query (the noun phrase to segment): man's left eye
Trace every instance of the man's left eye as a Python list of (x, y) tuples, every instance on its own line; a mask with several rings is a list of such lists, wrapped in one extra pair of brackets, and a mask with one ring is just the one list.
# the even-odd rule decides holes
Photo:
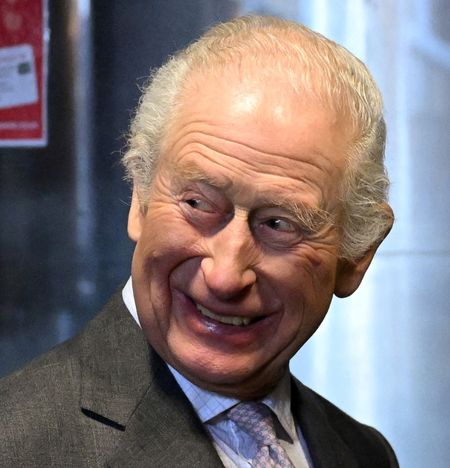
[(273, 218), (266, 221), (265, 222), (266, 226), (273, 230), (278, 231), (285, 232), (289, 233), (296, 232), (296, 228), (294, 224), (287, 220), (279, 218)]
[(214, 210), (211, 204), (202, 199), (198, 198), (190, 198), (183, 201), (192, 208), (202, 211), (207, 212), (213, 212)]

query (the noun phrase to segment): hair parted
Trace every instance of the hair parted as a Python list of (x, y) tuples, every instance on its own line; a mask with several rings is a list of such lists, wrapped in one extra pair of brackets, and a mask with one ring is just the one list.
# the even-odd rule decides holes
[(175, 54), (163, 65), (152, 73), (141, 98), (130, 129), (128, 148), (123, 157), (127, 177), (134, 185), (138, 192), (141, 204), (145, 206), (161, 152), (162, 143), (172, 121), (177, 116), (177, 107), (192, 72), (209, 72), (238, 63), (256, 63), (261, 73), (282, 73), (296, 92), (306, 91), (314, 94), (333, 110), (351, 126), (353, 138), (341, 192), (343, 216), (341, 230), (342, 234), (341, 257), (351, 260), (359, 258), (373, 245), (384, 237), (392, 221), (382, 206), (387, 199), (389, 183), (384, 164), (384, 154), (386, 134), (381, 94), (365, 65), (343, 47), (304, 26), (292, 21), (274, 17), (260, 16), (246, 16), (216, 25), (191, 45)]

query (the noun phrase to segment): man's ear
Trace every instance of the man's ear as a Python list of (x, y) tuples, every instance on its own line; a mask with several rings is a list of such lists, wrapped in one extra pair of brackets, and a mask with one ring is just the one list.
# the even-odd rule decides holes
[(391, 230), (394, 218), (392, 210), (388, 204), (384, 203), (382, 207), (386, 214), (386, 218), (390, 220), (385, 233), (383, 237), (376, 243), (360, 258), (356, 260), (349, 260), (341, 259), (338, 261), (338, 265), (334, 295), (343, 298), (349, 296), (355, 292), (359, 286), (381, 242), (384, 240)]
[(378, 243), (367, 251), (362, 258), (355, 260), (340, 259), (338, 262), (338, 268), (334, 292), (337, 297), (343, 298), (349, 296), (355, 292), (359, 286), (371, 262), (380, 243)]
[(133, 188), (132, 198), (128, 216), (128, 222), (127, 229), (129, 238), (135, 242), (137, 242), (141, 235), (143, 222), (145, 214), (141, 208), (139, 199), (138, 194), (136, 188)]

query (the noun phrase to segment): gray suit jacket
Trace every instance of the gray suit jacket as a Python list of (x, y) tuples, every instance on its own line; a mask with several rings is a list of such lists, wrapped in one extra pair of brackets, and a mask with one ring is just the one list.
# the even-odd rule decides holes
[[(140, 329), (123, 305), (121, 297), (117, 295), (80, 335), (36, 359), (23, 369), (0, 381), (0, 467), (7, 467), (191, 467), (221, 467), (222, 463), (196, 414), (164, 363), (148, 345)], [(357, 422), (299, 382), (293, 379), (293, 412), (300, 423), (314, 463), (315, 467), (367, 467), (380, 468), (398, 466), (395, 457), (389, 445), (378, 432)]]

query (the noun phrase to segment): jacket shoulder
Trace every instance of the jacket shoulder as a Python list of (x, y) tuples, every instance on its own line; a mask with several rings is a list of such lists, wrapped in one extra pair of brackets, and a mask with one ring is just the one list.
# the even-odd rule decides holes
[(119, 435), (116, 429), (84, 416), (80, 403), (83, 363), (90, 354), (102, 355), (102, 349), (107, 348), (108, 344), (116, 339), (116, 329), (121, 328), (120, 321), (130, 319), (118, 311), (118, 300), (113, 300), (91, 321), (79, 335), (57, 346), (10, 375), (0, 379), (0, 416), (2, 420), (2, 429), (0, 433), (0, 466), (60, 466), (97, 466), (98, 454), (107, 452), (115, 443)]
[(100, 346), (98, 340), (105, 331), (110, 329), (111, 302), (99, 314), (92, 319), (78, 335), (56, 346), (45, 353), (33, 359), (26, 365), (7, 376), (0, 379), (0, 409), (5, 410), (5, 405), (12, 406), (18, 405), (24, 409), (31, 404), (33, 409), (40, 403), (48, 402), (56, 403), (55, 397), (68, 398), (73, 391), (76, 395), (79, 391), (80, 373), (80, 361), (87, 350)]
[(37, 466), (32, 463), (31, 459), (53, 466), (50, 459), (51, 448), (48, 443), (54, 444), (60, 435), (59, 430), (66, 426), (76, 403), (76, 396), (79, 389), (79, 366), (76, 358), (72, 350), (76, 344), (70, 342), (59, 346), (47, 353), (35, 359), (23, 368), (4, 378), (0, 382), (0, 413), (2, 420), (2, 431), (0, 431), (0, 466), (7, 466), (29, 463), (33, 466)]
[(69, 394), (78, 390), (77, 385), (79, 381), (79, 366), (76, 354), (77, 340), (75, 339), (61, 344), (44, 354), (34, 359), (22, 368), (16, 371), (10, 375), (0, 379), (0, 413), (12, 416), (21, 413), (28, 415), (44, 407), (47, 402), (56, 402), (60, 399), (70, 398)]

